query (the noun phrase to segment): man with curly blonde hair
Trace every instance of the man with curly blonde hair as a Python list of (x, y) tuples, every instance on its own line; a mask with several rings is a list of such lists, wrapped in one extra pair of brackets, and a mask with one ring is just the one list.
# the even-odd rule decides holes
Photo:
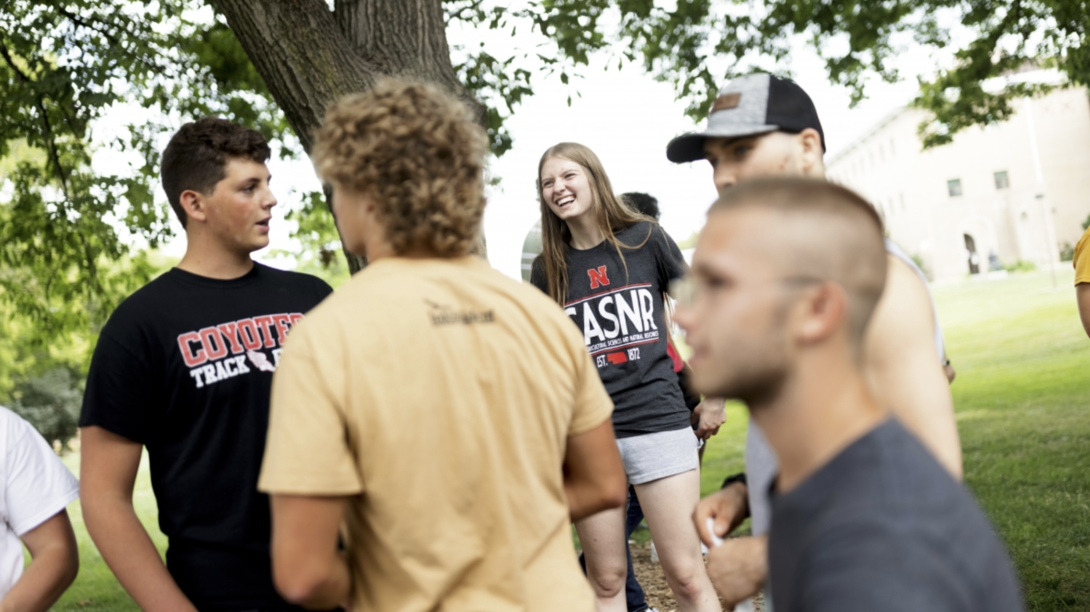
[[(576, 562), (568, 522), (625, 502), (625, 481), (610, 422), (612, 406), (579, 335), (556, 304), (535, 289), (506, 278), (470, 252), (482, 225), (485, 135), (460, 102), (430, 86), (386, 80), (368, 94), (346, 97), (328, 111), (312, 151), (316, 170), (333, 187), (333, 207), (346, 249), (367, 257), (370, 265), (308, 316), (293, 334), (274, 382), (270, 427), (259, 488), (272, 495), (274, 580), (284, 597), (309, 608), (346, 603), (350, 610), (594, 610), (594, 597)], [(337, 551), (342, 519), (346, 527), (344, 552)]]

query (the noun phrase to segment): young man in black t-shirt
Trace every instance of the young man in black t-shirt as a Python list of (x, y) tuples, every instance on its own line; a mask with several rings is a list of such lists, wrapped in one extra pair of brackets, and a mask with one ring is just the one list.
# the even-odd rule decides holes
[[(693, 387), (706, 394), (743, 400), (780, 461), (773, 487), (768, 562), (773, 608), (778, 612), (950, 611), (1013, 612), (1023, 610), (1018, 583), (1004, 547), (970, 494), (911, 432), (877, 400), (866, 379), (864, 336), (888, 278), (882, 222), (868, 202), (844, 188), (816, 179), (762, 179), (747, 182), (726, 192), (712, 208), (693, 255), (692, 277), (675, 288), (679, 304), (675, 316), (692, 350)], [(709, 574), (716, 575), (723, 560), (713, 552), (708, 559)]]
[[(81, 500), (88, 530), (110, 568), (143, 610), (295, 610), (273, 588), (269, 550), (271, 528), (268, 497), (256, 490), (266, 434), (271, 383), (288, 330), (332, 291), (326, 283), (312, 276), (281, 271), (253, 262), (249, 254), (268, 245), (270, 211), (277, 202), (269, 188), (268, 146), (260, 133), (214, 117), (183, 125), (163, 153), (161, 175), (168, 199), (187, 232), (187, 251), (179, 265), (133, 294), (117, 308), (101, 333), (90, 368), (80, 422), (82, 439)], [(170, 538), (165, 567), (132, 506), (133, 485), (144, 447), (148, 450), (152, 483), (158, 504), (160, 529)]]

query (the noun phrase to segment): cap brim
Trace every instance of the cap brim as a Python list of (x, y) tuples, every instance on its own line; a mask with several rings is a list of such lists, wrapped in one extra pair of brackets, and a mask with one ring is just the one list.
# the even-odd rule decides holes
[(704, 143), (709, 138), (738, 138), (763, 134), (778, 130), (779, 126), (769, 125), (747, 126), (728, 129), (708, 130), (704, 132), (686, 134), (675, 138), (668, 144), (666, 153), (669, 160), (675, 163), (681, 163), (690, 162), (706, 158)]

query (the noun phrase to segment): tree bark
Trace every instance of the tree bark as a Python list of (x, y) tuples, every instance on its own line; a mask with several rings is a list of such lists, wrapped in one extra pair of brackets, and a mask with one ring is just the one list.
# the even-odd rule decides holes
[[(369, 91), (380, 78), (388, 76), (431, 83), (459, 97), (469, 105), (483, 125), (486, 109), (465, 90), (454, 71), (445, 32), (446, 25), (441, 0), (335, 0), (333, 13), (324, 0), (208, 0), (216, 9), (222, 13), (309, 155), (313, 144), (313, 136), (328, 106), (345, 94)], [(350, 270), (354, 273), (366, 265), (365, 259), (346, 253)], [(327, 203), (331, 204), (330, 193), (326, 188)]]

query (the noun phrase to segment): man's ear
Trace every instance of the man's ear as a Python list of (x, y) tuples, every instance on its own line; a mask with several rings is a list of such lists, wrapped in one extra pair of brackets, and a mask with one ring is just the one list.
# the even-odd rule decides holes
[(820, 133), (815, 128), (806, 128), (799, 135), (799, 141), (801, 149), (801, 156), (802, 168), (806, 176), (824, 176), (824, 167), (822, 142)]
[(807, 344), (822, 342), (839, 331), (846, 324), (847, 306), (847, 295), (843, 288), (835, 283), (825, 282), (804, 291), (797, 314), (798, 318), (797, 335), (800, 341)]
[(185, 212), (188, 220), (195, 220), (203, 222), (207, 219), (207, 210), (203, 195), (195, 190), (185, 190), (179, 196), (179, 204)]

